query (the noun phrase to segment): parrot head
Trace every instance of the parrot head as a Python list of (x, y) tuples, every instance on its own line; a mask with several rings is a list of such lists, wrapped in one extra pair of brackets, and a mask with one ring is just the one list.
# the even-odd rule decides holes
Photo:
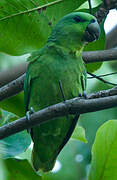
[(98, 23), (95, 17), (94, 16), (87, 13), (81, 12), (73, 12), (63, 17), (55, 26), (47, 42), (51, 42), (50, 41), (55, 43), (58, 45), (74, 50), (78, 50), (82, 48), (83, 46), (89, 42), (92, 42), (98, 39), (100, 34), (100, 28)]

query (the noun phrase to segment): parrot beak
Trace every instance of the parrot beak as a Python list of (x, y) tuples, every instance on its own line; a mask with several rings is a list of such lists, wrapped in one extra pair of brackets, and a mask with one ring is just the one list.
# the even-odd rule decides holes
[(100, 27), (97, 21), (93, 20), (94, 21), (90, 23), (87, 27), (85, 31), (84, 38), (83, 39), (87, 42), (92, 42), (96, 40), (98, 40), (98, 39), (100, 35)]

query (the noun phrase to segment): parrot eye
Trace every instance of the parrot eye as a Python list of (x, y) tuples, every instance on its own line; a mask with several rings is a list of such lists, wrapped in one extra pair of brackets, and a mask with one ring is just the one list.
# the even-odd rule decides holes
[[(76, 20), (74, 21), (78, 23), (79, 22), (86, 22), (86, 20), (85, 19), (81, 19), (81, 17), (80, 16), (76, 16), (72, 19)], [(94, 19), (93, 18), (93, 20), (94, 20)]]
[(76, 16), (72, 19), (76, 20), (74, 21), (78, 23), (79, 22), (81, 22), (81, 18), (78, 16)]
[(97, 21), (94, 19), (93, 19), (89, 22), (94, 23)]

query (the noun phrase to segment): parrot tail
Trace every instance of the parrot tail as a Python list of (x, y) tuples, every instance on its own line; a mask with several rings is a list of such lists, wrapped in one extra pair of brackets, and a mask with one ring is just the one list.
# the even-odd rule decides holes
[(53, 168), (55, 164), (56, 160), (57, 159), (50, 159), (47, 161), (42, 162), (39, 155), (38, 150), (34, 147), (33, 146), (32, 157), (32, 161), (33, 167), (35, 171), (46, 172), (51, 171)]
[(70, 127), (65, 137), (56, 151), (53, 156), (49, 158), (44, 160), (44, 157), (41, 157), (39, 154), (40, 146), (39, 148), (38, 143), (34, 143), (33, 149), (32, 152), (32, 160), (33, 168), (37, 171), (43, 172), (47, 172), (52, 170), (55, 164), (56, 160), (57, 157), (60, 152), (63, 148), (70, 138), (72, 134), (77, 122), (80, 115), (81, 114), (77, 113), (76, 114), (72, 120), (71, 126)]

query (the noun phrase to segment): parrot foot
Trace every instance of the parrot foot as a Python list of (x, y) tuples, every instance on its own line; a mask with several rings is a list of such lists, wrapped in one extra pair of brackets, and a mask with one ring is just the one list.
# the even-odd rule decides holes
[(78, 97), (82, 97), (81, 93), (78, 93)]
[(83, 94), (79, 93), (78, 96), (79, 97), (85, 97), (83, 98), (87, 99), (87, 95), (85, 91), (83, 91)]
[(30, 114), (33, 114), (35, 112), (33, 108), (34, 107), (30, 107)]
[(83, 96), (86, 100), (87, 99), (87, 95), (85, 91), (83, 91)]
[[(30, 115), (34, 113), (34, 111), (33, 107), (30, 107), (30, 110), (26, 112), (26, 118), (29, 123), (30, 121)], [(31, 131), (30, 127), (29, 129), (28, 127), (27, 132), (30, 133)]]

